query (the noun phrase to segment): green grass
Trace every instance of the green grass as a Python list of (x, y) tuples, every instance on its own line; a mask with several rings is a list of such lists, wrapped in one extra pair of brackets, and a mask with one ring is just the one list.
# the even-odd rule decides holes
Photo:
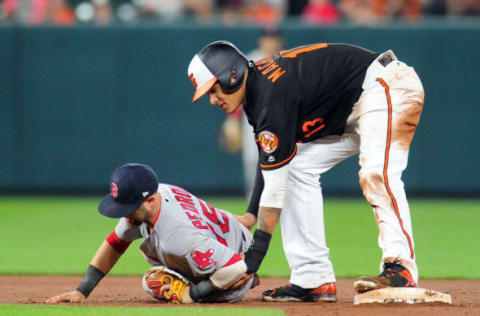
[(36, 316), (40, 315), (57, 316), (69, 315), (74, 316), (78, 315), (81, 316), (87, 315), (92, 316), (115, 316), (119, 315), (126, 316), (163, 316), (176, 315), (180, 316), (184, 315), (189, 316), (213, 316), (217, 315), (228, 316), (235, 316), (239, 315), (246, 316), (267, 316), (286, 315), (282, 310), (263, 308), (254, 308), (244, 309), (240, 308), (192, 307), (154, 307), (150, 308), (128, 307), (88, 307), (66, 306), (19, 305), (0, 305), (0, 314), (12, 316)]
[[(0, 241), (0, 274), (82, 274), (99, 245), (115, 226), (117, 221), (100, 215), (96, 210), (100, 198), (44, 197), (0, 197), (0, 230), (2, 234)], [(417, 257), (421, 278), (451, 278), (480, 279), (480, 253), (478, 243), (478, 224), (480, 220), (480, 200), (425, 200), (410, 200)], [(337, 277), (354, 277), (365, 274), (377, 274), (381, 253), (377, 244), (377, 230), (372, 212), (367, 203), (361, 199), (326, 199), (325, 204), (325, 219), (328, 244)], [(289, 270), (281, 244), (280, 230), (278, 228), (272, 240), (271, 247), (259, 272), (261, 276), (271, 276), (288, 277)], [(138, 250), (139, 242), (133, 243), (111, 273), (117, 275), (141, 275), (149, 267)], [(212, 205), (240, 214), (244, 212), (247, 203), (242, 199), (207, 198)]]

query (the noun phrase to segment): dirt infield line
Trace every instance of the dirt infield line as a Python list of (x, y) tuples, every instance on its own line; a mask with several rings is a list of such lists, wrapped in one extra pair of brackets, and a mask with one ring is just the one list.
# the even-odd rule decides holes
[[(208, 304), (209, 307), (219, 306), (224, 307), (232, 306), (249, 308), (253, 307), (260, 308), (265, 307), (282, 309), (289, 315), (383, 315), (430, 315), (434, 316), (447, 315), (480, 315), (480, 281), (466, 280), (425, 280), (420, 282), (420, 286), (448, 293), (452, 295), (453, 304), (419, 304), (413, 305), (403, 304), (367, 304), (359, 306), (353, 305), (353, 298), (355, 294), (352, 285), (352, 280), (344, 279), (337, 281), (338, 299), (337, 303), (268, 303), (260, 301), (260, 295), (264, 290), (286, 284), (287, 279), (262, 278), (260, 286), (250, 291), (242, 301), (234, 304)], [(82, 278), (77, 276), (0, 276), (0, 304), (41, 304), (48, 298), (56, 294), (74, 289)], [(119, 306), (144, 307), (173, 306), (170, 304), (162, 304), (150, 297), (143, 290), (140, 283), (140, 277), (106, 277), (88, 299), (85, 305), (92, 306)], [(199, 304), (194, 305), (203, 306)]]

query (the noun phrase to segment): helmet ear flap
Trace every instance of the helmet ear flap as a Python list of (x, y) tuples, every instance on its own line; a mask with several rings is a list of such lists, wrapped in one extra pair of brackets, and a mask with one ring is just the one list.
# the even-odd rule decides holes
[(233, 92), (234, 91), (231, 86), (230, 82), (231, 78), (231, 73), (227, 71), (221, 73), (221, 75), (217, 77), (221, 87), (224, 92), (229, 93)]
[(242, 71), (239, 72), (236, 67), (232, 67), (230, 74), (225, 80), (220, 80), (220, 77), (219, 80), (220, 84), (225, 91), (225, 92), (232, 93), (239, 89), (242, 84), (244, 77), (246, 67), (247, 69), (248, 63), (246, 63)]
[(238, 78), (237, 76), (237, 72), (235, 68), (233, 68), (232, 71), (232, 75), (230, 77), (230, 84), (232, 85), (236, 83)]

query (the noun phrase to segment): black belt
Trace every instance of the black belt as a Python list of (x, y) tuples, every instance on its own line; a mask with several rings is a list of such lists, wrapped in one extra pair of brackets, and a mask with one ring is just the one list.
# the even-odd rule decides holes
[(390, 53), (386, 53), (388, 54), (385, 54), (380, 58), (378, 60), (379, 63), (385, 67), (390, 63), (397, 59)]

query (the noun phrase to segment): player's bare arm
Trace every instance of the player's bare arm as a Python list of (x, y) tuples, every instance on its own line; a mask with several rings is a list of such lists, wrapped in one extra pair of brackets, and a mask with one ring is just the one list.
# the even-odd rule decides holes
[(259, 215), (257, 221), (257, 229), (261, 230), (270, 234), (270, 235), (273, 234), (275, 228), (278, 222), (281, 213), (281, 209), (280, 208), (268, 207), (262, 207), (262, 205), (259, 209)]
[[(265, 207), (259, 207), (259, 214), (257, 222), (257, 230), (256, 235), (258, 231), (262, 231), (264, 235), (266, 233), (271, 236), (273, 233), (278, 222), (281, 212), (281, 208)], [(248, 271), (247, 273), (243, 274), (241, 278), (230, 288), (234, 289), (238, 289), (243, 287), (254, 275), (253, 270), (252, 272)], [(254, 217), (251, 213), (250, 216)], [(243, 216), (250, 214), (248, 213)], [(262, 256), (261, 260), (264, 258)]]
[(90, 264), (94, 266), (106, 274), (111, 270), (121, 256), (122, 254), (115, 250), (108, 242), (104, 241), (100, 247), (97, 251)]
[(262, 171), (259, 165), (257, 163), (257, 168), (255, 177), (255, 181), (249, 204), (245, 214), (241, 216), (235, 216), (238, 221), (250, 230), (256, 223), (258, 214), (260, 198), (264, 187), (264, 181)]
[[(89, 267), (82, 283), (88, 278), (87, 274), (94, 269), (98, 270), (105, 275), (111, 270), (121, 256), (122, 255), (118, 252), (105, 241), (101, 245), (92, 259)], [(52, 304), (65, 303), (81, 303), (85, 301), (86, 297), (83, 293), (78, 290), (73, 290), (75, 291), (66, 292), (55, 296), (47, 300), (46, 303)]]
[(245, 213), (245, 214), (241, 216), (237, 215), (234, 215), (237, 221), (239, 222), (247, 228), (250, 229), (254, 226), (257, 221), (257, 220), (256, 216), (250, 213)]

